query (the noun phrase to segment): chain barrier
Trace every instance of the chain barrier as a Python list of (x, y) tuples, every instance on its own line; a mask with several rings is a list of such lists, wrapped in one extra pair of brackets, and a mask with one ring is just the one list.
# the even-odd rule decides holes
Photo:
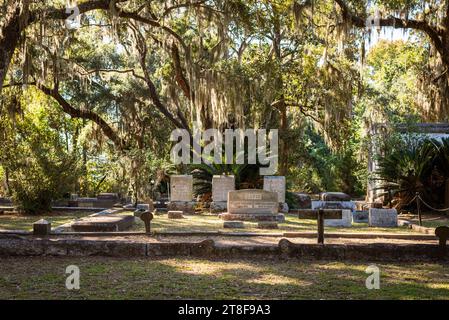
[(424, 205), (428, 207), (429, 209), (439, 212), (444, 212), (449, 211), (449, 208), (442, 209), (438, 209), (434, 208), (424, 201), (419, 194), (414, 198), (415, 200), (417, 196), (418, 197)]

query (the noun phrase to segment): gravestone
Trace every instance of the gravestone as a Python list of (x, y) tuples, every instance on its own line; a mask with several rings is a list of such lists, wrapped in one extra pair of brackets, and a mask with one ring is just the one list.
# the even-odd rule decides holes
[(276, 221), (284, 215), (278, 215), (279, 206), (277, 193), (263, 190), (253, 189), (243, 189), (245, 190), (231, 191), (228, 194), (228, 203), (227, 205), (228, 209), (227, 213), (221, 214), (220, 216), (223, 220), (252, 221)]
[(78, 207), (88, 208), (92, 208), (94, 207), (94, 203), (98, 200), (95, 198), (78, 198), (77, 203), (78, 203)]
[(398, 217), (397, 210), (395, 209), (384, 209), (370, 208), (369, 211), (369, 225), (373, 227), (397, 227), (398, 225)]
[(233, 175), (228, 176), (222, 175), (214, 175), (212, 179), (212, 201), (210, 206), (211, 212), (222, 212), (226, 211), (227, 207), (227, 201), (228, 191), (235, 191), (235, 179)]
[(189, 175), (174, 175), (170, 177), (170, 190), (171, 192), (170, 197), (170, 201), (173, 202), (179, 201), (186, 202), (192, 201), (193, 197), (193, 176)]
[(262, 229), (278, 229), (278, 225), (277, 222), (271, 221), (260, 221), (262, 222), (258, 222), (257, 228)]
[(244, 228), (244, 223), (241, 221), (224, 221), (223, 224), (223, 228)]
[(167, 205), (167, 211), (182, 211), (187, 214), (195, 214), (195, 206), (196, 202), (192, 201), (193, 197), (193, 175), (172, 175), (170, 178), (170, 201)]
[[(352, 225), (353, 218), (351, 210), (342, 210), (342, 218), (340, 219), (325, 219), (324, 222), (324, 226), (341, 227), (351, 227)], [(328, 208), (331, 209), (335, 209), (333, 208)], [(339, 208), (334, 208), (337, 209)]]
[(285, 180), (285, 176), (264, 176), (264, 190), (269, 191), (276, 192), (278, 195), (279, 208), (280, 212), (284, 213), (288, 213), (289, 209), (288, 205), (285, 201), (286, 185)]
[(286, 189), (285, 176), (264, 176), (264, 182), (263, 189), (267, 191), (276, 192), (278, 195), (278, 202), (281, 203), (285, 203), (285, 195)]
[(33, 234), (39, 236), (45, 236), (50, 234), (51, 232), (51, 223), (46, 220), (42, 219), (40, 220), (39, 220), (33, 224)]
[(348, 195), (344, 193), (340, 192), (323, 192), (322, 194), (321, 192), (320, 199), (323, 201), (350, 201), (351, 199), (352, 198)]
[(86, 217), (74, 222), (71, 226), (75, 232), (112, 232), (123, 231), (129, 228), (133, 225), (135, 219), (134, 216), (128, 215), (114, 215), (113, 214), (109, 215), (93, 216)]

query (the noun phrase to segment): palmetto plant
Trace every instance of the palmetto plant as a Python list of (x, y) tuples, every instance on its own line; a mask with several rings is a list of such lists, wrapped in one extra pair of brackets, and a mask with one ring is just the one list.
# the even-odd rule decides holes
[[(214, 175), (234, 175), (236, 184), (236, 186), (239, 186), (241, 182), (251, 182), (250, 185), (257, 184), (257, 180), (260, 178), (259, 173), (259, 168), (263, 165), (257, 164), (248, 164), (248, 158), (246, 150), (238, 153), (234, 153), (231, 164), (227, 164), (226, 157), (224, 154), (222, 158), (221, 164), (214, 163), (213, 158), (208, 159), (207, 163), (195, 164), (189, 165), (189, 169), (194, 179), (193, 185), (194, 189), (194, 194), (197, 195), (205, 194), (211, 191), (212, 187), (211, 180)], [(238, 155), (243, 155), (244, 160), (242, 164), (236, 164)]]
[(430, 198), (431, 189), (428, 186), (428, 180), (431, 174), (434, 161), (438, 153), (438, 147), (432, 140), (412, 140), (378, 160), (378, 169), (376, 172), (376, 180), (380, 181), (380, 185), (377, 189), (385, 190), (383, 195), (392, 196), (397, 202), (395, 206), (399, 209), (408, 204), (415, 196), (417, 192), (424, 198)]

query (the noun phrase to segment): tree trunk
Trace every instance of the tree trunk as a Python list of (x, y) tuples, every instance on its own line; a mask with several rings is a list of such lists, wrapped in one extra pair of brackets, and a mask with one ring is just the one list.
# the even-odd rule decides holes
[(15, 1), (10, 1), (7, 5), (7, 9), (5, 15), (6, 18), (0, 27), (0, 91), (3, 86), (14, 51), (19, 42), (24, 23), (24, 14), (27, 14), (28, 9), (27, 7), (21, 12), (22, 1), (17, 0)]
[[(279, 130), (280, 143), (279, 148), (279, 169), (278, 171), (280, 175), (286, 175), (288, 170), (288, 146), (287, 135), (288, 127), (287, 110), (284, 93), (284, 86), (282, 76), (282, 71), (280, 71), (277, 77), (276, 82), (276, 89), (279, 94), (279, 99), (276, 105), (280, 113)], [(278, 15), (274, 9), (275, 18), (274, 27), (274, 37), (273, 44), (275, 56), (277, 62), (280, 68), (282, 68), (282, 63), (281, 42), (282, 38), (281, 33), (281, 23)]]

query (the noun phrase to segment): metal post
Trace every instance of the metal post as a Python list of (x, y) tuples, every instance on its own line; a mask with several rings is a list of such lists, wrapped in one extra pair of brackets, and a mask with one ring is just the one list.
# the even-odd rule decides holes
[(324, 210), (320, 209), (321, 210), (318, 210), (317, 224), (318, 226), (318, 244), (324, 244)]
[(422, 226), (422, 219), (420, 205), (420, 193), (418, 192), (416, 192), (417, 211), (418, 211), (419, 226)]

